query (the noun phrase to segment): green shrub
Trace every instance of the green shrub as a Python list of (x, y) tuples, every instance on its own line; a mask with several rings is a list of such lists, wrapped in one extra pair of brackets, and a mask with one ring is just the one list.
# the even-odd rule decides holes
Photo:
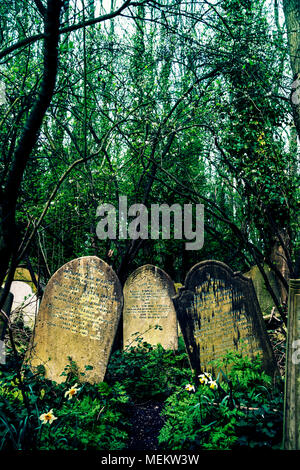
[[(162, 450), (181, 450), (192, 451), (204, 449), (231, 449), (245, 447), (256, 447), (279, 448), (281, 443), (283, 395), (283, 381), (275, 382), (262, 371), (260, 357), (252, 359), (235, 353), (229, 353), (221, 360), (212, 364), (218, 375), (213, 379), (207, 374), (203, 377), (195, 378), (190, 369), (183, 342), (177, 351), (166, 351), (160, 345), (154, 347), (140, 341), (137, 347), (115, 352), (111, 358), (107, 372), (106, 381), (95, 385), (83, 382), (84, 376), (78, 370), (75, 363), (71, 361), (64, 371), (65, 382), (59, 384), (45, 379), (42, 366), (35, 375), (26, 367), (21, 376), (17, 372), (21, 366), (12, 361), (0, 367), (0, 450), (55, 450), (121, 450), (127, 447), (130, 422), (129, 411), (133, 402), (157, 400), (164, 402), (163, 418), (164, 424), (159, 434), (159, 445)], [(42, 418), (46, 421), (46, 414), (50, 421), (43, 423)]]
[(128, 421), (124, 411), (124, 406), (127, 402), (128, 398), (122, 386), (117, 384), (112, 388), (105, 383), (101, 383), (94, 386), (84, 384), (79, 391), (77, 396), (69, 400), (65, 399), (62, 404), (61, 408), (57, 411), (57, 419), (50, 426), (46, 425), (42, 426), (39, 441), (39, 448), (49, 450), (53, 449), (72, 450), (120, 450), (125, 448), (128, 436)]
[(134, 401), (154, 398), (161, 401), (171, 394), (177, 385), (190, 380), (192, 375), (183, 343), (180, 342), (178, 351), (165, 350), (161, 345), (153, 346), (145, 342), (141, 342), (135, 347), (130, 347), (123, 351), (116, 351), (112, 356), (108, 366), (106, 379), (109, 383), (113, 383), (117, 381), (121, 382), (127, 392)]
[(210, 388), (209, 383), (196, 385), (195, 392), (180, 388), (167, 399), (163, 414), (166, 420), (164, 425), (159, 435), (159, 443), (163, 449), (173, 450), (218, 449), (229, 449), (246, 446), (253, 447), (277, 448), (281, 446), (283, 394), (283, 384), (280, 379), (274, 384), (269, 376), (262, 371), (261, 362), (259, 357), (252, 359), (240, 354), (228, 353), (223, 359), (214, 365), (220, 370), (217, 380), (218, 386), (214, 391)]
[[(45, 379), (41, 373), (34, 375), (26, 368), (22, 378), (23, 394), (20, 389), (20, 381), (15, 372), (11, 372), (9, 367), (3, 367), (0, 376), (0, 450), (31, 450), (35, 449), (44, 450), (60, 449), (65, 450), (86, 450), (90, 449), (105, 450), (119, 450), (125, 447), (128, 436), (129, 422), (126, 412), (126, 404), (129, 399), (123, 386), (116, 382), (113, 386), (103, 383), (93, 385), (86, 383), (80, 383), (77, 376), (71, 374), (67, 367), (66, 374), (69, 380), (65, 383), (59, 384)], [(51, 422), (44, 422), (40, 419), (51, 411), (56, 418)], [(76, 393), (69, 399), (68, 391), (75, 385)]]

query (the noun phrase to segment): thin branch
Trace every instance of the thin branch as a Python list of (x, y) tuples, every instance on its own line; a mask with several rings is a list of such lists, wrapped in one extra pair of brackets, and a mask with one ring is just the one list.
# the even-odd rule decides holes
[[(60, 29), (58, 34), (65, 34), (70, 32), (75, 31), (84, 27), (96, 24), (113, 18), (117, 16), (132, 3), (132, 0), (126, 0), (122, 6), (117, 10), (113, 12), (94, 18), (66, 27)], [(0, 51), (0, 59), (20, 48), (24, 47), (37, 41), (45, 38), (45, 34), (41, 33), (30, 37), (23, 39)], [(136, 6), (139, 3), (135, 3)]]
[(34, 0), (34, 2), (39, 12), (44, 19), (46, 16), (46, 11), (47, 11), (41, 0)]

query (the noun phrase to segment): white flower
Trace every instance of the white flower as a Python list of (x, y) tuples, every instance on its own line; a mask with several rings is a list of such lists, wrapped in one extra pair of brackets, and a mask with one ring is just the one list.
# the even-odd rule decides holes
[(198, 375), (199, 381), (201, 384), (206, 384), (212, 380), (212, 378), (211, 374), (210, 374), (206, 372), (202, 374)]
[(198, 377), (201, 384), (208, 385), (212, 390), (216, 390), (218, 387), (218, 385), (216, 381), (214, 380), (213, 379), (210, 373), (206, 372), (204, 373), (199, 375)]
[(195, 387), (193, 385), (189, 384), (188, 383), (185, 387), (186, 390), (190, 392), (193, 392), (191, 391), (195, 392)]
[(216, 382), (216, 381), (211, 380), (209, 383), (209, 387), (214, 390), (216, 390), (218, 387), (217, 383)]
[(64, 396), (67, 397), (68, 395), (68, 400), (72, 399), (72, 397), (81, 389), (77, 387), (77, 382), (75, 385), (71, 387), (68, 391), (66, 391)]
[(42, 422), (42, 424), (46, 424), (47, 423), (51, 424), (53, 421), (57, 419), (57, 417), (55, 417), (53, 413), (53, 409), (52, 409), (47, 413), (42, 414), (39, 418)]

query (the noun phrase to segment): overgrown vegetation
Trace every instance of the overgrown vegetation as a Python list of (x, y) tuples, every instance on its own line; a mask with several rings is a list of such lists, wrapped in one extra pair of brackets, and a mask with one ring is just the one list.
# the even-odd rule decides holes
[(250, 359), (237, 354), (230, 353), (215, 365), (219, 375), (213, 379), (206, 373), (202, 378), (193, 377), (182, 342), (177, 352), (165, 350), (159, 345), (155, 348), (141, 341), (137, 349), (130, 348), (123, 352), (117, 351), (111, 356), (105, 382), (93, 385), (84, 382), (84, 377), (77, 373), (76, 365), (71, 362), (64, 372), (64, 383), (57, 384), (44, 378), (42, 367), (39, 373), (33, 375), (26, 367), (20, 379), (14, 370), (16, 365), (9, 360), (6, 366), (1, 366), (0, 385), (0, 450), (119, 450), (126, 449), (132, 424), (129, 411), (131, 405), (154, 400), (164, 404), (163, 412), (164, 424), (158, 437), (160, 450), (180, 450), (229, 449), (246, 446), (255, 447), (279, 448), (281, 443), (283, 394), (281, 379), (275, 383), (262, 371), (260, 359)]
[[(0, 81), (5, 90), (0, 107), (0, 179), (0, 284), (9, 271), (8, 284), (13, 277), (16, 265), (31, 265), (39, 277), (40, 291), (54, 272), (66, 262), (79, 256), (96, 255), (110, 263), (116, 271), (122, 283), (135, 268), (147, 263), (157, 265), (166, 271), (174, 281), (183, 283), (187, 270), (194, 264), (211, 256), (228, 264), (234, 270), (245, 272), (255, 263), (261, 270), (264, 263), (274, 272), (282, 291), (281, 299), (273, 298), (278, 311), (286, 321), (287, 277), (296, 278), (299, 272), (299, 219), (298, 148), (296, 128), (292, 122), (292, 104), (289, 100), (294, 76), (299, 70), (291, 70), (290, 62), (297, 54), (291, 53), (286, 33), (299, 19), (297, 0), (286, 1), (287, 26), (280, 12), (280, 3), (267, 0), (222, 0), (216, 3), (200, 0), (188, 2), (168, 0), (112, 1), (89, 0), (78, 2), (3, 0), (0, 6)], [(133, 203), (179, 205), (203, 203), (205, 207), (205, 242), (202, 251), (185, 251), (185, 240), (174, 239), (171, 229), (171, 239), (130, 239), (99, 240), (96, 235), (96, 208), (103, 203), (111, 203), (117, 208), (122, 194), (128, 197), (128, 207)], [(43, 32), (53, 15), (59, 30), (48, 30), (53, 39), (42, 48)], [(57, 59), (51, 69), (46, 59), (58, 40)], [(52, 81), (44, 97), (45, 78)], [(108, 3), (112, 11), (108, 18)]]
[[(83, 1), (53, 0), (0, 0), (0, 287), (5, 286), (0, 296), (0, 315), (18, 266), (29, 268), (40, 299), (48, 280), (63, 264), (77, 257), (95, 255), (108, 262), (116, 272), (122, 284), (136, 267), (150, 263), (164, 269), (175, 282), (183, 283), (187, 272), (195, 263), (213, 257), (244, 273), (256, 264), (272, 299), (267, 311), (280, 369), (284, 368), (287, 315), (288, 279), (300, 277), (299, 199), (300, 73), (300, 12), (300, 0), (159, 0), (87, 0)], [(274, 447), (280, 443), (282, 389), (259, 372), (258, 362), (230, 356), (223, 360), (234, 362), (233, 366), (218, 377), (216, 390), (199, 383), (191, 375), (183, 348), (177, 354), (141, 344), (139, 348), (116, 352), (110, 361), (105, 384), (85, 385), (73, 366), (68, 372), (67, 385), (56, 385), (26, 370), (21, 377), (16, 356), (10, 356), (6, 366), (1, 367), (0, 448), (29, 449), (61, 448), (65, 449), (124, 448), (131, 428), (127, 408), (129, 403), (155, 399), (165, 403), (164, 424), (159, 440), (162, 448), (230, 448), (244, 445)], [(205, 204), (205, 240), (202, 250), (185, 250), (185, 239), (175, 239), (171, 217), (171, 239), (165, 239), (161, 230), (158, 239), (116, 237), (104, 240), (96, 237), (97, 207), (106, 202), (117, 208), (122, 195), (127, 196), (128, 204), (163, 205)], [(19, 354), (26, 352), (21, 315), (19, 328), (15, 323), (12, 333)], [(44, 425), (39, 417), (52, 409), (57, 419)], [(76, 382), (79, 389), (70, 401), (64, 395)], [(269, 280), (266, 269), (274, 276)]]
[[(83, 376), (79, 377), (73, 372), (67, 374), (67, 383), (58, 384), (44, 379), (42, 371), (34, 376), (27, 368), (22, 376), (22, 389), (12, 363), (8, 363), (6, 367), (1, 367), (0, 384), (0, 450), (85, 450), (89, 449), (114, 450), (123, 449), (126, 445), (129, 421), (125, 411), (125, 406), (129, 399), (123, 386), (116, 382), (113, 387), (103, 383), (92, 385), (82, 382)], [(46, 418), (41, 419), (46, 414)]]
[(261, 362), (259, 358), (250, 359), (239, 354), (228, 353), (223, 360), (216, 363), (216, 368), (220, 370), (217, 379), (217, 386), (213, 387), (209, 374), (204, 374), (204, 378), (199, 377), (202, 382), (191, 390), (183, 390), (181, 386), (167, 399), (164, 414), (166, 421), (159, 437), (159, 441), (163, 449), (176, 450), (216, 449), (221, 450), (231, 449), (239, 447), (280, 448), (282, 436), (282, 420), (283, 392), (281, 379), (273, 384), (272, 379), (261, 370)]

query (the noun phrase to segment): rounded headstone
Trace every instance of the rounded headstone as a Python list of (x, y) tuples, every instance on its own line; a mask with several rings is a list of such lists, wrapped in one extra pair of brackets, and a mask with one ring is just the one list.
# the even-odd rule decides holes
[(213, 260), (197, 263), (187, 274), (184, 287), (180, 288), (178, 293), (173, 299), (181, 329), (190, 361), (191, 367), (197, 374), (201, 372), (214, 369), (213, 361), (220, 359), (229, 351), (239, 352), (252, 357), (257, 354), (261, 355), (263, 367), (270, 374), (277, 373), (277, 365), (256, 296), (252, 281), (240, 273), (235, 273), (224, 263)]
[(178, 345), (177, 320), (172, 298), (175, 294), (175, 288), (172, 279), (161, 269), (152, 265), (145, 265), (134, 271), (128, 278), (124, 286), (123, 337), (123, 342), (124, 348), (137, 345), (137, 334), (146, 342), (154, 346), (160, 344), (166, 349), (177, 349)]
[(84, 373), (81, 380), (94, 383), (103, 381), (112, 346), (120, 317), (123, 301), (122, 288), (117, 276), (111, 267), (102, 260), (94, 256), (87, 256), (70, 261), (59, 269), (50, 279), (45, 290), (37, 318), (32, 341), (27, 357), (30, 366), (34, 368), (39, 365), (45, 365), (46, 377), (57, 382), (65, 381), (65, 376), (61, 375), (71, 360), (75, 362), (80, 373)]
[[(18, 267), (17, 267), (15, 271), (13, 280), (15, 281), (27, 283), (31, 288), (34, 293), (38, 292), (37, 291), (36, 287), (33, 281), (29, 270), (20, 266)], [(38, 280), (38, 276), (35, 272), (34, 274), (37, 281)]]

